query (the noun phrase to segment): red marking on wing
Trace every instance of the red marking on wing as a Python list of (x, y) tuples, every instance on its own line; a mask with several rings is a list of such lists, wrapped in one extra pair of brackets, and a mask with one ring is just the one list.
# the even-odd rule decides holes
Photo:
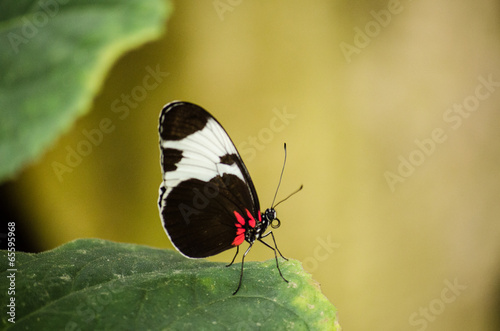
[[(236, 234), (236, 236), (232, 243), (233, 246), (237, 246), (241, 244), (245, 239), (245, 227), (246, 223), (244, 218), (237, 211), (233, 211), (236, 218), (236, 222), (235, 224), (237, 229)], [(248, 226), (255, 228), (256, 224), (256, 221), (254, 217), (248, 209), (246, 210), (248, 218)], [(258, 221), (261, 222), (261, 214), (259, 210), (258, 215)]]
[(247, 210), (247, 216), (249, 217), (249, 221), (248, 222), (250, 227), (254, 228), (256, 224), (255, 218), (253, 216), (247, 208), (246, 212)]
[(236, 226), (243, 226), (245, 225), (245, 221), (243, 217), (236, 211), (234, 211), (234, 213), (236, 217), (238, 224), (237, 222)]
[(237, 246), (243, 243), (245, 237), (244, 234), (240, 234), (242, 235), (238, 235), (234, 240), (232, 244), (233, 246)]
[(245, 237), (245, 227), (244, 229), (245, 222), (244, 218), (236, 211), (234, 211), (235, 216), (237, 221), (235, 225), (237, 226), (236, 236), (232, 243), (233, 246), (237, 246), (241, 244), (244, 241)]

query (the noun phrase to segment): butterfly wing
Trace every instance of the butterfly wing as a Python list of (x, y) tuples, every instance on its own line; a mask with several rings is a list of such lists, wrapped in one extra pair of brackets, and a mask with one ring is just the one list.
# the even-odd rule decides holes
[(159, 191), (159, 209), (164, 229), (175, 247), (184, 255), (191, 258), (200, 258), (214, 255), (240, 244), (234, 240), (241, 232), (241, 227), (237, 227), (238, 220), (235, 216), (235, 211), (244, 216), (247, 210), (256, 216), (259, 212), (259, 203), (255, 188), (244, 164), (231, 139), (215, 118), (202, 108), (192, 103), (175, 101), (166, 105), (161, 112), (159, 128), (160, 140), (161, 163), (163, 178)]

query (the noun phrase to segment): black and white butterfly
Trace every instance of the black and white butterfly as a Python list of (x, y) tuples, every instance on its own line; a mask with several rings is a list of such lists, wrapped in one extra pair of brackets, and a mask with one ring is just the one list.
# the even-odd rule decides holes
[[(163, 179), (159, 189), (159, 207), (162, 224), (173, 245), (184, 256), (190, 258), (202, 258), (212, 256), (232, 248), (236, 247), (236, 254), (228, 266), (232, 265), (239, 251), (239, 245), (246, 241), (250, 244), (243, 255), (239, 283), (233, 295), (237, 293), (242, 283), (244, 259), (255, 241), (259, 241), (274, 251), (277, 268), (283, 280), (287, 281), (283, 276), (279, 267), (276, 251), (286, 260), (277, 247), (272, 231), (266, 232), (269, 226), (274, 229), (279, 227), (281, 223), (273, 206), (261, 214), (258, 197), (252, 180), (235, 146), (226, 132), (216, 119), (201, 107), (188, 102), (175, 101), (168, 104), (162, 109), (159, 121), (159, 138)], [(262, 240), (269, 235), (273, 238), (274, 248)]]

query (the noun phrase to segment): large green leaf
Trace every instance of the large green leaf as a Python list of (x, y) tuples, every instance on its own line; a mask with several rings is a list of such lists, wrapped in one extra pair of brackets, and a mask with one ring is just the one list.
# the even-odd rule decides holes
[(18, 0), (0, 2), (0, 180), (10, 177), (24, 165), (37, 157), (83, 113), (87, 110), (107, 71), (116, 59), (126, 51), (157, 37), (163, 32), (166, 18), (170, 8), (165, 0), (99, 0)]
[[(186, 259), (176, 252), (129, 244), (122, 244), (96, 239), (83, 239), (74, 241), (47, 252), (37, 254), (17, 253), (15, 264), (15, 324), (8, 321), (9, 315), (2, 313), (0, 328), (10, 330), (241, 330), (281, 330), (285, 329), (306, 330), (340, 330), (336, 318), (336, 309), (321, 293), (317, 285), (303, 269), (298, 261), (281, 261), (280, 266), (289, 283), (285, 283), (278, 274), (274, 259), (263, 262), (246, 262), (243, 286), (236, 295), (232, 295), (239, 278), (240, 264), (225, 268), (223, 263)], [(0, 300), (4, 306), (9, 300), (8, 291), (2, 290)], [(7, 277), (11, 272), (7, 271), (0, 274), (1, 282), (9, 281)], [(2, 250), (2, 260), (7, 261), (7, 252)]]

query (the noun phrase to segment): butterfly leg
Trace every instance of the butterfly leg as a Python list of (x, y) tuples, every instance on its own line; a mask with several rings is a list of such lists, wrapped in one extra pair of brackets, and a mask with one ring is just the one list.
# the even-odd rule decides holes
[(227, 267), (231, 266), (235, 260), (235, 259), (239, 252), (239, 246), (236, 246), (237, 250), (236, 253), (233, 258), (231, 262), (227, 265), (225, 266)]
[(233, 293), (234, 296), (239, 290), (241, 286), (242, 282), (243, 273), (244, 259), (252, 247), (253, 243), (250, 243), (250, 245), (243, 255), (242, 260), (241, 267), (240, 278), (239, 283), (237, 288)]
[[(284, 278), (280, 269), (277, 257), (276, 251), (277, 250), (265, 242), (263, 241), (259, 238), (258, 240), (265, 245), (274, 251), (276, 263), (276, 265), (280, 275), (284, 281), (288, 283), (288, 280)], [(273, 235), (273, 239), (274, 241), (274, 237)], [(270, 232), (271, 234), (273, 233), (271, 232)], [(279, 250), (278, 251), (279, 253)], [(280, 254), (281, 256), (281, 253)]]
[(288, 260), (288, 259), (282, 255), (282, 254), (278, 248), (273, 234), (272, 231), (271, 231), (266, 234), (260, 237), (262, 238), (266, 237), (270, 234), (271, 234), (273, 241), (275, 247), (278, 252), (282, 258), (286, 260), (287, 262)]

